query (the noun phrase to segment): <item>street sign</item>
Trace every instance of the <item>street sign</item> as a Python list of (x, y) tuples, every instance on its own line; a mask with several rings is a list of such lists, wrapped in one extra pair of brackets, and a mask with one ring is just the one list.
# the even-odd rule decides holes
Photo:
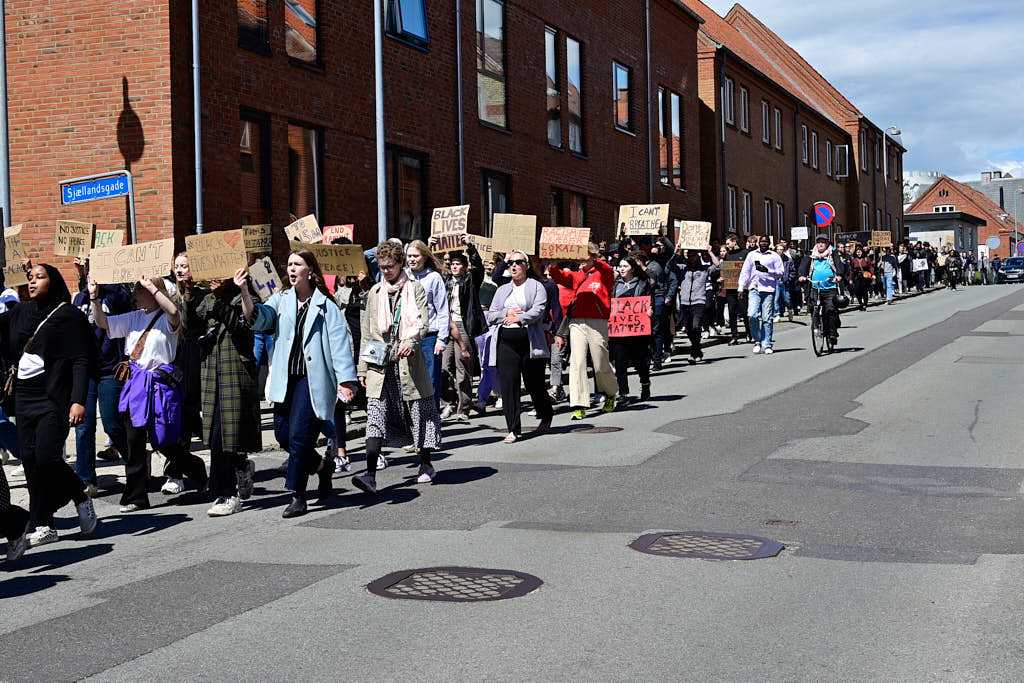
[(131, 184), (127, 172), (121, 171), (102, 177), (73, 181), (63, 181), (60, 186), (61, 190), (61, 200), (63, 205), (69, 205), (98, 200), (128, 196), (131, 191)]
[(1001, 238), (993, 236), (988, 238), (986, 242), (986, 246), (991, 250), (999, 249), (1001, 245)]
[(834, 220), (836, 215), (836, 211), (830, 203), (823, 201), (819, 201), (814, 204), (814, 216), (816, 225), (820, 229), (824, 229), (830, 226)]
[(1017, 244), (1017, 248), (1016, 249), (1019, 254), (1024, 255), (1024, 242), (1021, 242)]

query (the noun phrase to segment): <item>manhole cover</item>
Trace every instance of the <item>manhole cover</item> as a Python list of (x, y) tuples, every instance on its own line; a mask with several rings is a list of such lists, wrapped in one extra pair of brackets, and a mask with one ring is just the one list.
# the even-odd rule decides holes
[(784, 545), (772, 540), (751, 535), (718, 534), (702, 532), (671, 532), (644, 535), (629, 545), (631, 548), (640, 552), (662, 556), (722, 560), (749, 560), (773, 557), (783, 550)]
[(453, 602), (470, 602), (502, 600), (521, 597), (539, 588), (543, 582), (537, 577), (524, 573), (508, 570), (455, 567), (437, 567), (402, 571), (393, 573), (372, 582), (367, 587), (370, 592), (386, 598)]
[(603, 426), (592, 426), (574, 430), (574, 433), (581, 434), (597, 434), (614, 433), (623, 431), (623, 427)]

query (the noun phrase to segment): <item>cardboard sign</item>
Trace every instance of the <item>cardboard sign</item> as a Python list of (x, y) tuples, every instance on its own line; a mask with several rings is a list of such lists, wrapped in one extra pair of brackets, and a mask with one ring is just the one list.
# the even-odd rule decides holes
[(676, 245), (676, 249), (691, 250), (707, 250), (710, 244), (712, 224), (710, 222), (694, 221), (682, 221)]
[(589, 257), (588, 248), (590, 233), (590, 228), (560, 227), (544, 227), (541, 234), (540, 245), (540, 255), (541, 259), (560, 260), (585, 260)]
[(468, 232), (468, 218), (470, 205), (462, 205), (460, 206), (434, 208), (432, 213), (431, 224), (431, 235), (436, 235), (448, 233), (464, 233)]
[(536, 229), (536, 216), (532, 215), (508, 214), (494, 214), (492, 235), (494, 251), (505, 253), (512, 251), (520, 251), (527, 255), (533, 255), (537, 254), (536, 245), (537, 238)]
[(354, 224), (346, 224), (340, 225), (324, 226), (323, 230), (322, 244), (331, 244), (335, 239), (344, 238), (354, 243)]
[(126, 246), (92, 249), (89, 255), (90, 261), (90, 275), (99, 284), (114, 284), (135, 282), (142, 278), (152, 278), (163, 277), (169, 273), (174, 255), (174, 238), (170, 238)]
[(804, 240), (808, 239), (809, 232), (807, 226), (796, 226), (791, 228), (791, 240)]
[(721, 274), (725, 289), (732, 290), (738, 289), (739, 285), (739, 280), (743, 265), (743, 261), (721, 261)]
[(493, 261), (494, 254), (493, 239), (477, 235), (471, 234), (467, 236), (467, 241), (475, 246), (479, 254), (481, 259), (485, 264)]
[[(667, 226), (669, 207), (667, 203), (657, 205), (624, 205), (619, 207), (619, 233), (624, 231), (626, 235), (631, 236), (660, 235), (662, 228)], [(707, 247), (707, 240), (704, 244), (701, 248)]]
[(314, 215), (309, 215), (300, 219), (285, 227), (285, 231), (289, 241), (297, 241), (309, 244), (321, 243), (322, 239), (322, 233), (316, 218)]
[(892, 236), (890, 232), (886, 231), (872, 231), (869, 246), (880, 247), (892, 247)]
[(358, 245), (335, 245), (309, 244), (303, 246), (315, 255), (323, 273), (341, 277), (356, 276), (361, 272), (369, 272), (362, 246)]
[(258, 225), (248, 225), (242, 227), (244, 237), (245, 251), (250, 254), (266, 254), (272, 252), (272, 226), (269, 224), (262, 224)]
[(871, 239), (871, 231), (855, 231), (853, 232), (840, 232), (835, 234), (834, 239), (834, 244), (844, 244), (850, 242), (855, 242), (862, 245), (867, 244)]
[(190, 271), (195, 281), (205, 281), (233, 278), (238, 270), (247, 266), (247, 258), (244, 240), (244, 233), (242, 229), (209, 232), (201, 235), (186, 235), (185, 239)]
[(111, 229), (109, 230), (95, 230), (94, 237), (93, 248), (105, 248), (122, 246), (124, 242), (126, 231), (122, 230)]
[(611, 299), (611, 312), (609, 322), (609, 338), (624, 337), (650, 336), (652, 332), (651, 315), (651, 297), (622, 297)]
[(929, 270), (928, 261), (925, 257), (925, 259), (912, 259), (912, 268), (913, 272), (920, 272)]
[(436, 254), (457, 251), (463, 251), (465, 248), (465, 242), (468, 241), (468, 233), (464, 232), (458, 232), (456, 233), (444, 233), (431, 236), (429, 241), (431, 252)]
[(27, 284), (27, 277), (22, 264), (28, 257), (24, 249), (21, 237), (22, 225), (18, 224), (5, 229), (4, 234), (6, 261), (4, 267), (4, 286), (10, 288)]
[(273, 295), (283, 289), (282, 282), (270, 257), (265, 256), (253, 263), (248, 269), (252, 285), (261, 301), (265, 301)]
[(54, 256), (71, 256), (78, 257), (87, 255), (92, 245), (94, 224), (71, 221), (58, 221), (56, 231), (54, 235)]

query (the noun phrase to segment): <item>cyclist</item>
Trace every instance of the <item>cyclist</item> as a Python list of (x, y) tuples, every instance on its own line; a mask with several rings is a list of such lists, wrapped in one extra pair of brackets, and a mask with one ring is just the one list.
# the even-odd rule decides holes
[(843, 261), (835, 257), (829, 238), (825, 235), (821, 235), (816, 238), (815, 245), (804, 258), (799, 269), (799, 283), (809, 283), (821, 300), (825, 326), (825, 332), (833, 344), (837, 342), (840, 323), (836, 300), (839, 292), (838, 285), (844, 278), (846, 269)]

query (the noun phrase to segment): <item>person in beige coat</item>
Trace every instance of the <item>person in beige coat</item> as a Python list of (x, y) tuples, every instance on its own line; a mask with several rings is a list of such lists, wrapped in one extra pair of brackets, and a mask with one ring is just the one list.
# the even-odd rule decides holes
[(405, 255), (400, 245), (385, 241), (377, 247), (376, 259), (383, 279), (369, 291), (365, 314), (362, 319), (361, 346), (357, 374), (367, 393), (366, 472), (353, 478), (354, 485), (368, 493), (377, 492), (376, 471), (383, 444), (395, 446), (409, 437), (404, 415), (408, 406), (412, 433), (412, 441), (420, 456), (418, 483), (431, 483), (435, 474), (429, 454), (441, 446), (441, 421), (433, 396), (433, 384), (420, 344), (427, 332), (428, 314), (426, 292), (419, 282), (408, 277), (404, 269)]

